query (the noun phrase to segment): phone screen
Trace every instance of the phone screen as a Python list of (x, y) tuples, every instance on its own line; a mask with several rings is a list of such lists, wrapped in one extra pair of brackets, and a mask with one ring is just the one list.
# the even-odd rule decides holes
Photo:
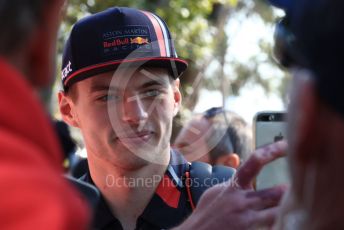
[[(254, 127), (255, 131), (254, 135), (255, 139), (255, 149), (263, 146), (286, 138), (286, 114), (283, 112), (260, 112), (255, 116)], [(257, 177), (256, 182), (256, 189), (258, 190), (275, 186), (281, 184), (288, 184), (290, 180), (288, 170), (287, 159), (284, 157), (276, 160), (270, 163), (265, 166)]]

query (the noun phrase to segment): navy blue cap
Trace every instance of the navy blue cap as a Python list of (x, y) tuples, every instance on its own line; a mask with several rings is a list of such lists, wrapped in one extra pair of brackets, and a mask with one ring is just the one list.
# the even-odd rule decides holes
[(173, 78), (177, 78), (187, 69), (187, 62), (178, 58), (174, 46), (170, 33), (166, 24), (160, 17), (152, 13), (131, 8), (121, 7), (108, 8), (107, 10), (87, 17), (79, 21), (75, 24), (65, 45), (62, 64), (62, 78), (63, 86), (66, 90), (71, 84), (84, 79), (102, 73), (115, 70), (119, 65), (123, 66), (146, 66), (167, 68), (170, 72)]

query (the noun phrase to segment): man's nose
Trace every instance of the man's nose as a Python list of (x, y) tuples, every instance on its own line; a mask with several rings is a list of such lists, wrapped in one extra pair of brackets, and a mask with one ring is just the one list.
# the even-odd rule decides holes
[(140, 96), (141, 95), (135, 95), (133, 96), (127, 97), (123, 103), (123, 116), (122, 118), (125, 122), (133, 124), (139, 124), (144, 121), (148, 118), (148, 114)]

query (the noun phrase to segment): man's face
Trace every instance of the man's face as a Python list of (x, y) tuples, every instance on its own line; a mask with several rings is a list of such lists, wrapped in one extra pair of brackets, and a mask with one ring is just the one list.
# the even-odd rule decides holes
[(114, 74), (110, 72), (98, 75), (78, 82), (73, 86), (77, 97), (71, 104), (71, 110), (75, 124), (82, 132), (89, 157), (104, 161), (125, 169), (133, 169), (141, 167), (151, 162), (164, 164), (168, 163), (170, 146), (169, 142), (172, 129), (172, 119), (177, 112), (180, 104), (181, 96), (179, 90), (179, 81), (172, 81), (165, 70), (156, 68), (136, 70), (128, 75), (124, 73)]
[(207, 136), (210, 134), (210, 123), (205, 119), (201, 117), (197, 117), (188, 123), (180, 132), (176, 138), (174, 145), (184, 155), (188, 161), (194, 161), (196, 160), (209, 163), (210, 161), (208, 153), (210, 150), (206, 141)]

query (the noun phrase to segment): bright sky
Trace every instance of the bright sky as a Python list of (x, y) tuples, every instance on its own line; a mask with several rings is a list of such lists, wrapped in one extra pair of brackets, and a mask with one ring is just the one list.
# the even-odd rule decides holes
[[(274, 111), (280, 111), (284, 110), (284, 106), (281, 99), (277, 95), (266, 96), (264, 90), (259, 87), (244, 87), (239, 97), (231, 96), (227, 98), (225, 107), (226, 109), (234, 111), (240, 115), (251, 125), (255, 114), (259, 111), (273, 110)], [(220, 91), (214, 91), (202, 90), (199, 102), (193, 112), (200, 113), (211, 107), (222, 106), (222, 97)]]
[[(227, 33), (230, 38), (227, 60), (232, 60), (234, 58), (242, 63), (247, 63), (250, 58), (258, 54), (264, 59), (267, 55), (258, 52), (261, 52), (257, 42), (261, 39), (272, 42), (273, 27), (266, 26), (262, 20), (257, 15), (245, 20), (244, 16), (240, 16), (235, 20), (231, 20), (228, 24), (226, 28)], [(240, 95), (236, 97), (232, 96), (227, 98), (225, 107), (236, 112), (240, 115), (243, 116), (246, 121), (251, 124), (254, 116), (258, 111), (269, 110), (280, 111), (285, 109), (282, 101), (278, 95), (273, 93), (267, 95), (261, 87), (255, 85), (250, 84), (240, 90)], [(194, 113), (202, 112), (207, 109), (214, 106), (222, 106), (222, 99), (220, 91), (215, 91), (201, 90), (199, 103), (197, 104)], [(265, 65), (260, 66), (259, 71), (269, 79), (273, 86), (278, 86), (282, 76), (282, 72), (273, 66), (269, 66)], [(230, 75), (230, 65), (224, 70)]]

